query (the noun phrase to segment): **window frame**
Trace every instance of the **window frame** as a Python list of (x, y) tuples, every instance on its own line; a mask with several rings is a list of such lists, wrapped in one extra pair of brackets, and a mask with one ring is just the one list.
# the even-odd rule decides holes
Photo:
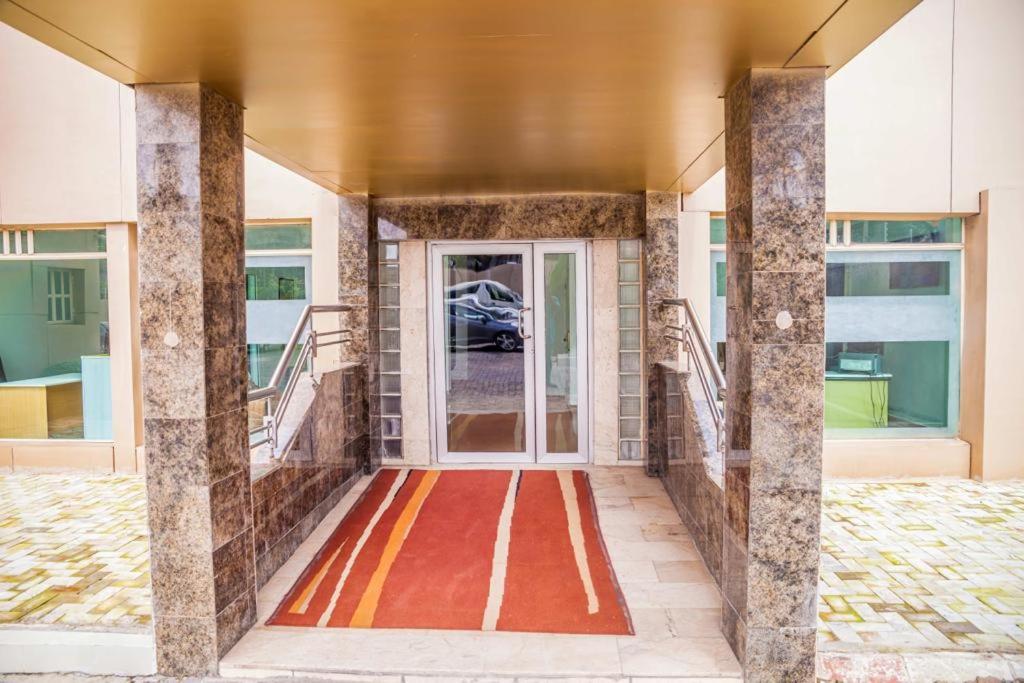
[[(955, 291), (959, 301), (956, 357), (950, 357), (950, 363), (955, 361), (959, 366), (956, 372), (956, 387), (962, 382), (963, 346), (964, 257), (966, 224), (961, 224), (960, 241), (943, 243), (921, 242), (858, 243), (851, 240), (851, 222), (859, 220), (930, 221), (953, 218), (965, 221), (965, 216), (951, 214), (947, 215), (907, 214), (894, 217), (865, 214), (843, 214), (826, 216), (826, 263), (830, 253), (883, 253), (959, 252), (959, 269)], [(864, 439), (958, 438), (961, 431), (960, 421), (962, 413), (959, 392), (951, 387), (949, 392), (956, 410), (949, 413), (947, 427), (894, 427), (863, 429), (825, 428), (824, 433), (825, 439)], [(709, 253), (711, 310), (713, 319), (717, 295), (715, 266), (716, 258), (724, 259), (726, 244), (710, 243)], [(948, 367), (946, 380), (951, 383), (954, 376), (953, 367)], [(711, 212), (710, 218), (725, 219), (725, 213)], [(953, 296), (953, 284), (951, 275), (950, 294), (936, 296)], [(899, 339), (885, 339), (878, 342), (899, 342)], [(711, 333), (712, 320), (708, 320), (708, 328)], [(709, 225), (709, 242), (712, 230)]]

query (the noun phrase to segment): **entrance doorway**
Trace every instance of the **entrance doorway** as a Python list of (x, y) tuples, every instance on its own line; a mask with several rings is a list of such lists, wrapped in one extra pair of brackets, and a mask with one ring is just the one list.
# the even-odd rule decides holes
[(470, 244), (433, 244), (430, 252), (434, 430), (439, 462), (466, 463), (585, 463), (589, 460), (588, 324), (587, 249), (583, 242), (492, 243), (478, 242)]

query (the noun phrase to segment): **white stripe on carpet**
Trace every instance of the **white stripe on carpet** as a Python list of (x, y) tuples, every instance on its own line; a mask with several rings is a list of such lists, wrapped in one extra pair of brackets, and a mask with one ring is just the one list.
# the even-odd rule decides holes
[(588, 613), (593, 614), (597, 613), (599, 609), (598, 600), (591, 575), (587, 558), (580, 511), (573, 476), (573, 470), (558, 470), (557, 473), (567, 517), (569, 534), (578, 571), (587, 597)]
[(481, 629), (485, 631), (495, 631), (504, 597), (508, 558), (510, 543), (510, 534), (517, 492), (522, 472), (515, 469), (511, 474), (509, 485), (499, 518), (492, 562), (492, 567), (487, 604), (485, 610)]

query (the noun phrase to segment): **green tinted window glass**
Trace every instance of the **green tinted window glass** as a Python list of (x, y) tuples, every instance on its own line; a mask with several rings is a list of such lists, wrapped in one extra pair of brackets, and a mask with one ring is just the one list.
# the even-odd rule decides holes
[(923, 220), (909, 221), (851, 220), (851, 241), (856, 244), (909, 243), (960, 243), (962, 239), (962, 219), (954, 217), (931, 221)]
[(305, 269), (300, 267), (277, 266), (279, 267), (246, 267), (246, 300), (301, 300), (306, 298), (305, 289)]
[[(102, 253), (106, 251), (106, 229), (86, 229), (82, 230), (33, 230), (33, 249), (35, 254), (58, 253)], [(27, 247), (23, 239), (23, 248)]]
[(311, 248), (311, 226), (307, 224), (283, 224), (279, 225), (245, 225), (245, 250), (272, 250), (305, 249)]
[(726, 223), (726, 218), (717, 217), (717, 218), (710, 218), (710, 244), (725, 244), (727, 240)]
[(948, 423), (949, 374), (949, 341), (897, 341), (893, 342), (843, 342), (826, 344), (825, 427), (832, 429), (881, 428), (945, 428)]
[(890, 262), (850, 262), (828, 263), (826, 274), (826, 294), (831, 297), (844, 296), (921, 296), (950, 295), (950, 261), (894, 261)]
[(716, 295), (719, 297), (726, 297), (726, 265), (725, 261), (715, 262), (716, 290)]
[(67, 258), (59, 260), (25, 259), (0, 261), (0, 415), (7, 417), (11, 406), (23, 401), (30, 392), (60, 399), (41, 414), (29, 415), (25, 413), (0, 422), (0, 439), (73, 439), (110, 440), (112, 436), (110, 356), (108, 304), (101, 294), (106, 288), (106, 272), (101, 266), (103, 258)]

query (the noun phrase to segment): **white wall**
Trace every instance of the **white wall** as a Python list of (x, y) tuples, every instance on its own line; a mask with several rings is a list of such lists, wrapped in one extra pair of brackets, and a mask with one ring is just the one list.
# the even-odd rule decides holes
[[(102, 223), (134, 220), (134, 127), (132, 90), (0, 23), (0, 223), (7, 225), (53, 223)], [(122, 133), (130, 130), (131, 156), (123, 155)], [(132, 114), (130, 121), (125, 120), (125, 114)]]
[[(134, 91), (0, 22), (0, 225), (134, 222), (136, 218), (135, 110)], [(297, 174), (247, 149), (245, 153), (246, 211), (247, 219), (312, 219), (318, 198), (331, 193)]]
[[(1019, 86), (1024, 70), (1024, 3), (1019, 0), (925, 0), (827, 80), (826, 89), (826, 207), (831, 213), (977, 213), (979, 192), (992, 187), (1024, 187), (1024, 88)], [(724, 211), (724, 170), (682, 200), (685, 211)]]

